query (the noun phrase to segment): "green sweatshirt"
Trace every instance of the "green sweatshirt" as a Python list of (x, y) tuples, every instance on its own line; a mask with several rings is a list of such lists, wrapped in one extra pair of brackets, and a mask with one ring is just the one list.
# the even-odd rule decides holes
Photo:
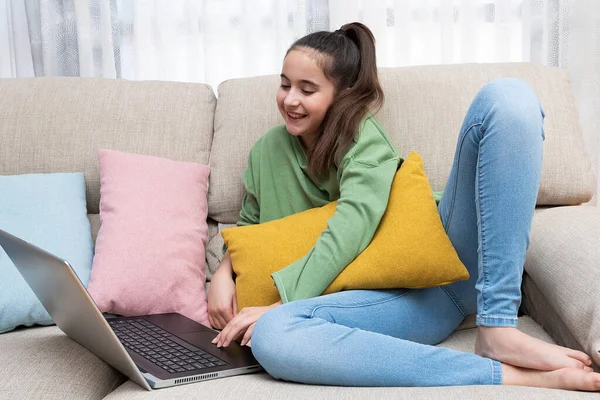
[(291, 301), (319, 296), (345, 267), (353, 261), (369, 244), (387, 206), (392, 180), (402, 159), (379, 123), (372, 115), (361, 121), (358, 133), (337, 167), (333, 167), (316, 182), (308, 173), (306, 156), (298, 138), (289, 134), (284, 125), (274, 127), (258, 140), (250, 152), (248, 166), (243, 175), (243, 183), (246, 189), (239, 221), (240, 226), (267, 222), (338, 200), (336, 211), (328, 221), (328, 227), (322, 232), (315, 245), (305, 256), (281, 270), (271, 275), (284, 303)]

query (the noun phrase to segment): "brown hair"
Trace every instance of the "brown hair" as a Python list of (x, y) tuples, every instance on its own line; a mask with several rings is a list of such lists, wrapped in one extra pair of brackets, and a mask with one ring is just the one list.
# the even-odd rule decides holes
[(374, 112), (380, 108), (384, 100), (384, 95), (378, 80), (376, 61), (375, 39), (369, 28), (361, 23), (353, 22), (342, 26), (339, 30), (332, 32), (322, 31), (312, 33), (299, 39), (291, 46), (286, 55), (292, 50), (306, 48), (314, 50), (317, 55), (317, 60), (325, 75), (335, 83), (336, 95), (325, 116), (318, 133), (316, 143), (309, 156), (309, 169), (312, 175), (316, 177), (325, 172), (338, 162), (356, 135), (361, 121), (370, 109)]

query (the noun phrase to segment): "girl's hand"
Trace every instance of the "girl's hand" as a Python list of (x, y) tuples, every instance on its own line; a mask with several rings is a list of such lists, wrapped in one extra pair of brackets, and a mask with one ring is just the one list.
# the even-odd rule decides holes
[(217, 347), (226, 347), (234, 340), (243, 334), (243, 338), (241, 340), (241, 345), (245, 345), (250, 341), (253, 329), (256, 323), (261, 316), (269, 310), (283, 303), (279, 301), (270, 306), (256, 307), (246, 307), (231, 320), (212, 342), (212, 343), (217, 345)]
[(208, 298), (208, 314), (209, 322), (213, 328), (222, 329), (237, 315), (237, 301), (235, 283), (230, 272), (226, 269), (219, 268), (212, 277)]

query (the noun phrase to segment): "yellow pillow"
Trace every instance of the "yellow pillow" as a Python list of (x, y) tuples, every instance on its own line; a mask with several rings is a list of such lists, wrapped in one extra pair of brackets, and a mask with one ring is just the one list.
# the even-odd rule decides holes
[[(323, 294), (352, 289), (422, 288), (442, 285), (469, 278), (468, 272), (459, 259), (442, 225), (429, 182), (424, 172), (422, 159), (417, 152), (411, 152), (394, 177), (387, 208), (370, 244), (359, 256), (340, 273)], [(233, 268), (237, 276), (236, 285), (238, 308), (269, 305), (279, 300), (280, 296), (270, 275), (304, 256), (313, 247), (322, 231), (327, 227), (327, 221), (334, 213), (338, 202), (332, 202), (325, 206), (309, 210), (262, 224), (226, 229), (222, 234), (231, 256)]]

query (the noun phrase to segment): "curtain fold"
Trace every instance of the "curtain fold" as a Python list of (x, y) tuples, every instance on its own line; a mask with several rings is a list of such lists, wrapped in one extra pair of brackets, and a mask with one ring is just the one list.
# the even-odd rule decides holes
[(0, 0), (0, 77), (29, 77), (34, 76), (34, 71), (31, 56), (31, 46), (29, 34), (27, 27), (27, 18), (26, 9), (24, 1)]
[(164, 80), (204, 82), (215, 88), (225, 79), (274, 73), (278, 73), (286, 50), (294, 40), (308, 33), (320, 30), (335, 30), (348, 21), (361, 21), (372, 29), (377, 40), (378, 65), (389, 67), (414, 65), (477, 62), (530, 61), (568, 69), (571, 73), (586, 141), (597, 176), (600, 169), (600, 1), (596, 0), (180, 0), (0, 0), (0, 77), (53, 76), (78, 76), (120, 78), (136, 80)]

